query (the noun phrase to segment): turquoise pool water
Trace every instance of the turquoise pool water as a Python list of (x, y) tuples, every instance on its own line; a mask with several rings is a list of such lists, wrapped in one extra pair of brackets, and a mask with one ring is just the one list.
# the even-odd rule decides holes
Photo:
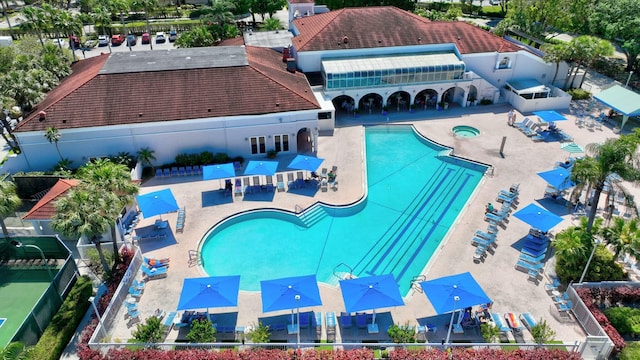
[(241, 290), (260, 291), (260, 280), (311, 274), (316, 274), (318, 281), (333, 284), (338, 282), (333, 272), (348, 272), (351, 267), (355, 276), (377, 275), (393, 273), (404, 295), (409, 291), (412, 277), (419, 275), (441, 242), (480, 181), (486, 169), (483, 165), (448, 156), (448, 150), (417, 135), (410, 126), (366, 127), (366, 158), (368, 193), (365, 199), (350, 207), (313, 206), (300, 215), (274, 210), (264, 210), (249, 212), (230, 218), (216, 226), (205, 236), (201, 251), (204, 270), (212, 276), (241, 274)]

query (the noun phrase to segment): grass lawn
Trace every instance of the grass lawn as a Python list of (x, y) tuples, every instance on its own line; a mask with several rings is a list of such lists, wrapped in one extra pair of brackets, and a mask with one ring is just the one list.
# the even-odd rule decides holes
[(640, 359), (640, 342), (626, 342), (627, 346), (623, 349), (619, 356), (619, 360), (625, 360)]

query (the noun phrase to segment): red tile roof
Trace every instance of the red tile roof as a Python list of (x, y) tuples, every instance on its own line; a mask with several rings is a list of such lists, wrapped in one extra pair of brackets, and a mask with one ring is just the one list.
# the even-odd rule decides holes
[[(304, 75), (300, 73), (288, 73), (280, 54), (270, 49), (247, 46), (246, 52), (249, 65), (163, 71), (150, 71), (131, 73), (98, 74), (100, 69), (107, 59), (106, 56), (80, 61), (73, 74), (66, 79), (43, 100), (16, 128), (16, 132), (43, 131), (50, 127), (61, 129), (92, 127), (228, 116), (247, 115), (309, 110), (320, 108)], [(39, 111), (46, 111), (46, 120), (39, 121)]]
[(60, 198), (66, 195), (67, 191), (73, 187), (79, 184), (79, 180), (67, 179), (59, 179), (53, 187), (49, 190), (45, 196), (41, 198), (31, 210), (27, 214), (23, 216), (23, 220), (46, 220), (51, 219), (56, 213), (55, 202)]
[(514, 52), (522, 49), (518, 46), (473, 25), (462, 22), (434, 22), (404, 10), (391, 6), (373, 7), (347, 8), (293, 20), (293, 24), (300, 34), (293, 39), (293, 45), (297, 51), (310, 51), (367, 48), (402, 46), (425, 44), (432, 44), (455, 43), (461, 54), (492, 52)]
[(244, 39), (241, 35), (240, 37), (238, 37), (226, 39), (220, 42), (217, 46), (238, 46), (245, 45)]

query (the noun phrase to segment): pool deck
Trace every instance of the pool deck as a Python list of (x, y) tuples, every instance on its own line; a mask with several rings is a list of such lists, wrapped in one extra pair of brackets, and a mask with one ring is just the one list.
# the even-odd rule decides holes
[[(516, 129), (507, 125), (508, 105), (476, 106), (477, 107), (388, 115), (389, 123), (412, 123), (421, 134), (441, 144), (453, 147), (456, 155), (493, 165), (493, 174), (486, 175), (438, 251), (422, 273), (429, 279), (470, 271), (494, 303), (492, 311), (504, 314), (529, 312), (537, 319), (544, 318), (556, 333), (556, 339), (571, 343), (584, 340), (585, 335), (578, 323), (561, 317), (544, 286), (546, 278), (537, 285), (528, 281), (527, 274), (513, 268), (520, 252), (512, 245), (528, 233), (529, 226), (510, 216), (506, 229), (499, 231), (496, 252), (479, 265), (473, 262), (474, 247), (469, 242), (477, 229), (486, 229), (487, 224), (483, 219), (485, 204), (495, 201), (496, 193), (518, 182), (521, 190), (518, 209), (537, 201), (565, 219), (553, 231), (557, 232), (572, 224), (572, 216), (564, 207), (542, 199), (547, 184), (535, 173), (553, 168), (555, 162), (565, 160), (570, 154), (560, 149), (560, 142), (534, 142)], [(179, 205), (186, 208), (186, 219), (183, 233), (175, 233), (176, 213), (161, 216), (169, 222), (170, 235), (165, 239), (139, 241), (145, 256), (172, 259), (167, 278), (149, 281), (139, 302), (142, 320), (159, 308), (169, 312), (176, 309), (184, 278), (206, 276), (201, 267), (188, 265), (188, 251), (197, 249), (199, 242), (212, 225), (232, 214), (248, 210), (268, 207), (295, 211), (296, 207), (305, 208), (318, 201), (336, 204), (351, 204), (363, 196), (364, 177), (363, 164), (363, 128), (360, 124), (387, 123), (387, 117), (369, 115), (341, 122), (331, 136), (320, 135), (317, 156), (326, 159), (321, 167), (337, 166), (339, 189), (316, 193), (310, 196), (282, 192), (250, 201), (216, 192), (220, 185), (220, 181), (202, 181), (200, 176), (155, 178), (143, 183), (140, 193), (145, 193), (168, 187), (172, 189)], [(428, 336), (430, 342), (438, 342), (446, 336), (448, 317), (435, 317), (435, 312), (424, 294), (411, 292), (405, 299), (406, 306), (378, 310), (380, 322), (393, 322), (401, 324), (434, 323), (439, 327), (437, 333)], [(213, 313), (232, 313), (239, 326), (256, 325), (259, 318), (291, 314), (287, 311), (262, 313), (260, 294), (240, 291), (238, 307), (209, 309)], [(569, 134), (582, 146), (617, 136), (610, 128), (603, 126), (601, 131), (581, 128), (574, 124), (574, 116), (565, 111), (569, 120), (556, 123), (559, 127)], [(320, 284), (323, 305), (300, 310), (341, 313), (345, 308), (338, 287)], [(125, 310), (121, 310), (113, 332), (109, 335), (112, 341), (126, 342), (135, 326), (129, 327), (124, 319)], [(381, 327), (381, 335), (375, 336), (337, 331), (337, 341), (384, 340), (386, 326)], [(451, 128), (457, 125), (472, 125), (482, 133), (477, 138), (459, 138), (452, 136)], [(453, 340), (480, 339), (476, 329), (461, 335), (452, 335)], [(153, 225), (155, 218), (141, 220), (137, 227), (142, 232)], [(295, 336), (275, 333), (271, 338), (296, 342)], [(312, 341), (316, 332), (302, 330), (302, 341)], [(278, 156), (282, 170), (293, 156)], [(181, 333), (175, 329), (167, 336), (167, 341), (174, 341)], [(506, 140), (503, 157), (498, 151), (504, 136)], [(545, 267), (545, 275), (554, 271), (549, 261)], [(530, 333), (524, 330), (524, 339), (531, 339)], [(517, 112), (517, 122), (525, 117)], [(282, 258), (285, 262), (288, 254), (283, 252)]]

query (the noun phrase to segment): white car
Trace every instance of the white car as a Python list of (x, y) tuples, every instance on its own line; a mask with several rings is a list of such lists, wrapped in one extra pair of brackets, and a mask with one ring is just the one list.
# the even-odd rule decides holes
[(109, 37), (106, 35), (99, 35), (98, 38), (98, 45), (101, 46), (107, 46), (109, 43)]
[(166, 41), (166, 37), (164, 32), (157, 32), (156, 35), (156, 43), (165, 43)]

